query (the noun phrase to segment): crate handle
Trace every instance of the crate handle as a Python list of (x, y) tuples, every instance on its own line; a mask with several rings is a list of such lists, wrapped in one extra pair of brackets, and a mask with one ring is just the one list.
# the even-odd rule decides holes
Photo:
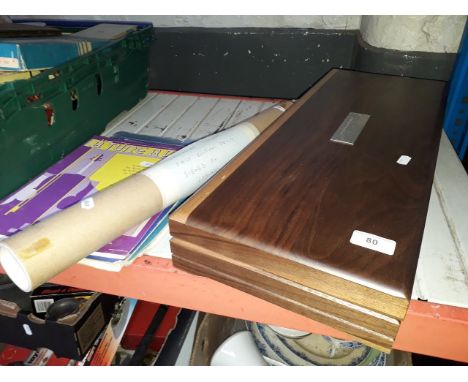
[(96, 89), (97, 95), (101, 95), (102, 93), (102, 79), (100, 73), (98, 73), (95, 75), (96, 83)]
[(78, 94), (76, 90), (77, 89), (73, 89), (71, 90), (70, 91), (70, 97), (72, 106), (72, 110), (75, 111), (77, 110), (78, 106)]

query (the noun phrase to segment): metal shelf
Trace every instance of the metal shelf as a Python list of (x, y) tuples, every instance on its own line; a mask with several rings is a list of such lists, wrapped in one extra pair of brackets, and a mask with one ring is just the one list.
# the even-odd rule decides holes
[[(468, 261), (468, 178), (445, 134), (443, 133), (434, 182), (412, 299), (407, 316), (403, 322), (395, 342), (395, 348), (408, 351), (461, 361), (468, 362)], [(118, 295), (248, 320), (272, 324), (342, 338), (350, 337), (329, 327), (207, 278), (192, 275), (174, 268), (170, 259), (145, 255), (119, 272), (108, 272), (78, 264), (70, 268), (51, 281), (58, 283)], [(128, 113), (121, 115), (106, 131), (107, 135), (122, 131), (187, 140), (195, 139), (233, 125), (271, 105), (275, 100), (259, 100), (163, 92), (149, 93), (147, 98)]]
[[(52, 280), (56, 283), (95, 290), (150, 301), (241, 319), (260, 322), (346, 339), (351, 339), (349, 335), (225, 285), (210, 279), (192, 275), (174, 268), (170, 260), (147, 256), (143, 256), (130, 266), (125, 268), (120, 272), (107, 272), (80, 265), (74, 266)], [(461, 361), (468, 363), (468, 309), (420, 301), (412, 300), (406, 317), (402, 324), (394, 346), (397, 349)]]

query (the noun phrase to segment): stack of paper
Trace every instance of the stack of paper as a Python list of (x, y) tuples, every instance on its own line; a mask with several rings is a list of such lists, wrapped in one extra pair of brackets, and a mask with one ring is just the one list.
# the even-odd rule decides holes
[[(74, 151), (17, 191), (0, 202), (0, 237), (8, 237), (34, 223), (87, 198), (96, 192), (102, 190), (127, 177), (151, 166), (176, 151), (183, 146), (162, 141), (147, 143), (136, 142), (114, 138), (95, 137)], [(167, 215), (172, 208), (172, 205), (109, 243), (83, 260), (82, 263), (104, 269), (116, 271), (137, 257), (148, 243), (157, 237), (160, 230), (167, 225)], [(115, 206), (115, 217), (119, 218), (119, 209), (126, 206)], [(91, 222), (82, 222), (83, 225)]]

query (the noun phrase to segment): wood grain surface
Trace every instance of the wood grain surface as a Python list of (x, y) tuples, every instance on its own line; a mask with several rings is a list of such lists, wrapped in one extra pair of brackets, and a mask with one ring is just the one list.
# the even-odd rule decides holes
[[(331, 73), (309, 91), (259, 138), (223, 169), (171, 216), (170, 227), (174, 238), (216, 251), (222, 255), (316, 290), (400, 320), (404, 317), (411, 294), (428, 205), (442, 125), (445, 84), (441, 82), (339, 70)], [(353, 146), (331, 142), (330, 138), (350, 112), (367, 114), (371, 117)], [(393, 256), (350, 244), (350, 238), (355, 229), (395, 241), (396, 248)], [(396, 163), (401, 155), (411, 156), (411, 161), (405, 166)], [(183, 257), (174, 246), (173, 253), (179, 260)]]
[(286, 279), (241, 262), (228, 258), (206, 249), (174, 238), (172, 245), (175, 253), (173, 259), (174, 265), (187, 271), (204, 276), (208, 276), (233, 287), (252, 294), (310, 318), (330, 325), (353, 335), (361, 340), (365, 339), (382, 348), (390, 349), (399, 328), (399, 321), (317, 291)]
[[(273, 261), (269, 261), (267, 252), (259, 256), (260, 249), (245, 246), (240, 249), (238, 244), (224, 240), (222, 236), (211, 234), (207, 235), (204, 231), (192, 227), (188, 229), (185, 225), (173, 220), (171, 224), (171, 235), (182, 242), (196, 245), (207, 248), (214, 252), (255, 267), (261, 271), (265, 271), (278, 276), (289, 279), (306, 287), (323, 291), (332, 296), (369, 309), (396, 319), (402, 320), (405, 316), (408, 305), (406, 299), (397, 298), (359, 284), (352, 284), (353, 294), (349, 292), (350, 283), (343, 279), (309, 267), (305, 267), (298, 263), (284, 258), (277, 258)], [(172, 252), (176, 251), (171, 243)]]

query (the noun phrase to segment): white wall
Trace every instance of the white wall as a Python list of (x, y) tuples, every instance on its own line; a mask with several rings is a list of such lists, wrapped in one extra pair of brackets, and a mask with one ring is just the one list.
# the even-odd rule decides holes
[(400, 50), (448, 53), (453, 53), (457, 52), (466, 19), (466, 16), (363, 16), (361, 23), (361, 32), (363, 39), (371, 45), (384, 48)]
[(102, 19), (113, 20), (146, 21), (152, 22), (155, 27), (283, 27), (306, 28), (329, 29), (359, 29), (361, 16), (267, 16), (263, 15), (259, 16), (238, 16), (234, 15), (224, 16), (202, 16), (198, 15), (186, 16), (150, 15), (143, 15), (141, 16), (39, 16), (42, 18), (59, 18), (82, 19)]
[(281, 27), (331, 29), (360, 29), (364, 40), (373, 46), (391, 49), (407, 51), (442, 52), (453, 53), (457, 51), (463, 31), (466, 16), (319, 16), (315, 15), (309, 16), (180, 16), (141, 15), (143, 16), (34, 16), (44, 18), (63, 18), (144, 21), (149, 21), (158, 27)]

